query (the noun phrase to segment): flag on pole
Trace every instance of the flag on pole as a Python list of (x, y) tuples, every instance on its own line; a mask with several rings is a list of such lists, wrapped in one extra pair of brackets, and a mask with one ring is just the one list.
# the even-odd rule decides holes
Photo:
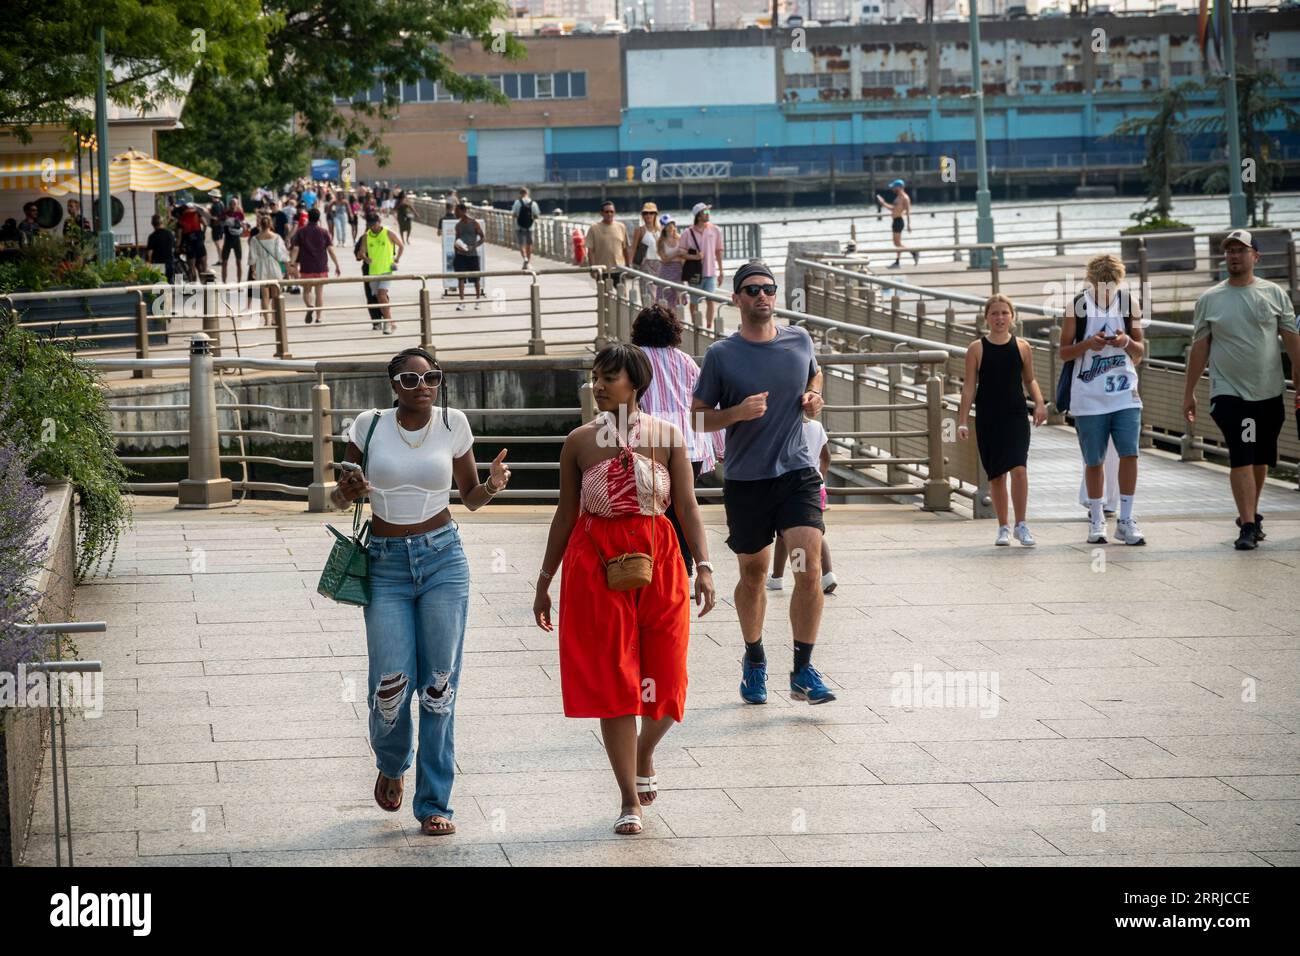
[(1223, 0), (1200, 0), (1198, 16), (1198, 39), (1208, 71), (1212, 73), (1221, 73), (1223, 69), (1222, 62), (1225, 15), (1223, 11)]

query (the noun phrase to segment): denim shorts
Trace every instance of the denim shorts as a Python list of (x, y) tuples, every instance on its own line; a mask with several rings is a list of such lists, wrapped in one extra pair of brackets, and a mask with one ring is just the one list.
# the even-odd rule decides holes
[[(701, 291), (711, 292), (716, 291), (717, 285), (717, 276), (702, 276), (700, 284), (698, 287)], [(703, 296), (693, 294), (689, 297), (691, 305), (696, 305)]]
[(1117, 454), (1120, 458), (1137, 456), (1141, 425), (1141, 407), (1137, 406), (1103, 414), (1077, 416), (1073, 421), (1085, 465), (1092, 467), (1103, 465), (1109, 441), (1113, 441)]

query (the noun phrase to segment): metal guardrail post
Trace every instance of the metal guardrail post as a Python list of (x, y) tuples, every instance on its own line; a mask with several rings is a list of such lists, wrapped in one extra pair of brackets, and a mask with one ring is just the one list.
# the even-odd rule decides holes
[(290, 359), (288, 332), (287, 319), (285, 304), (285, 287), (280, 285), (280, 294), (274, 297), (274, 310), (276, 326), (276, 347), (275, 358)]
[(1144, 235), (1138, 237), (1139, 244), (1138, 249), (1140, 292), (1144, 298), (1148, 288), (1149, 278), (1149, 252), (1147, 248)]
[[(924, 331), (924, 325), (926, 314), (926, 308), (924, 299), (918, 299), (916, 306), (916, 324), (915, 333), (917, 338), (925, 338)], [(918, 363), (916, 367), (915, 380), (918, 384), (925, 382), (929, 376), (929, 367), (926, 363)]]
[(546, 355), (546, 344), (543, 337), (540, 286), (535, 275), (530, 289), (530, 304), (531, 336), (528, 347), (530, 355)]
[(1055, 402), (1055, 391), (1060, 372), (1061, 361), (1059, 355), (1059, 351), (1061, 331), (1060, 327), (1054, 325), (1049, 331), (1049, 361), (1050, 377), (1048, 382), (1042, 384), (1051, 390), (1048, 399), (1049, 412), (1046, 424), (1053, 425), (1065, 425), (1065, 415), (1057, 410)]
[(1286, 260), (1289, 292), (1293, 308), (1300, 307), (1300, 290), (1298, 290), (1298, 272), (1296, 254), (1296, 242), (1293, 238), (1287, 242)]
[(188, 477), (178, 483), (178, 509), (199, 509), (232, 504), (232, 480), (220, 476), (220, 451), (213, 365), (209, 336), (200, 332), (192, 336), (190, 355)]
[(898, 324), (901, 306), (898, 294), (895, 292), (891, 297), (890, 305), (889, 324), (889, 332), (898, 333)]
[(951, 510), (951, 490), (946, 475), (946, 463), (943, 439), (943, 374), (937, 371), (926, 380), (927, 426), (927, 438), (929, 462), (927, 478), (924, 483), (923, 509), (933, 511), (937, 510), (946, 511)]
[[(1198, 409), (1197, 421), (1193, 423), (1187, 422), (1184, 418), (1184, 433), (1180, 439), (1180, 460), (1186, 462), (1203, 461), (1205, 456), (1203, 448), (1197, 446), (1198, 434), (1198, 425), (1209, 414), (1207, 408)], [(1189, 345), (1184, 352), (1184, 367), (1188, 364), (1191, 348)]]
[(589, 380), (580, 386), (579, 394), (582, 418), (584, 423), (592, 421), (596, 417), (597, 411), (594, 398), (593, 386)]
[(325, 384), (323, 374), (318, 374), (316, 383), (311, 390), (312, 424), (312, 457), (313, 479), (308, 488), (308, 512), (322, 512), (332, 510), (329, 501), (329, 497), (337, 483), (333, 473), (331, 395), (329, 386)]
[(596, 332), (595, 347), (598, 350), (611, 343), (609, 326), (610, 308), (607, 279), (603, 271), (598, 274), (596, 281)]
[[(887, 366), (888, 388), (888, 402), (891, 406), (899, 402), (899, 386), (901, 382), (901, 365), (895, 363)], [(886, 483), (892, 486), (904, 484), (907, 480), (907, 476), (897, 465), (889, 464), (886, 468)], [(888, 439), (889, 457), (894, 458), (899, 457), (898, 438), (892, 433)], [(899, 429), (897, 411), (892, 408), (888, 411), (889, 431), (895, 434)]]
[(419, 296), (420, 335), (421, 347), (433, 354), (432, 327), (432, 315), (430, 295), (427, 285), (427, 281), (422, 280)]
[[(1056, 209), (1056, 237), (1059, 241), (1063, 239), (1063, 215), (1059, 204)], [(1058, 243), (1056, 247), (1056, 256), (1061, 257), (1065, 256), (1064, 245)]]
[[(960, 247), (960, 229), (958, 215), (955, 211), (953, 217), (953, 243), (954, 247)], [(954, 248), (953, 253), (953, 262), (962, 262), (962, 252), (960, 248)]]
[(762, 235), (760, 223), (749, 223), (750, 245), (752, 252), (751, 258), (762, 259)]
[[(149, 359), (148, 322), (148, 312), (142, 294), (137, 291), (136, 318), (137, 358), (144, 359)], [(152, 370), (147, 368), (133, 370), (132, 378), (147, 378), (152, 377)]]
[(943, 340), (945, 344), (952, 344), (952, 337), (956, 319), (954, 306), (950, 303), (945, 310), (944, 319), (944, 333)]
[(990, 261), (990, 271), (991, 293), (996, 295), (1000, 290), (1000, 277), (999, 250), (995, 248), (991, 250)]
[(872, 327), (874, 321), (875, 303), (875, 289), (873, 285), (867, 283), (866, 292), (866, 307), (867, 309), (865, 326)]

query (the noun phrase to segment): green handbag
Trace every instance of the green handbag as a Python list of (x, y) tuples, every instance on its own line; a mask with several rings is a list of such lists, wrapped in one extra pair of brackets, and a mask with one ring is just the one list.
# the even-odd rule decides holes
[[(318, 593), (340, 603), (363, 607), (367, 606), (370, 600), (368, 550), (371, 523), (369, 519), (362, 523), (363, 497), (355, 502), (352, 536), (348, 537), (330, 524), (325, 527), (336, 538), (318, 583)], [(369, 444), (381, 415), (377, 410), (368, 431), (362, 457), (362, 467), (364, 475)]]

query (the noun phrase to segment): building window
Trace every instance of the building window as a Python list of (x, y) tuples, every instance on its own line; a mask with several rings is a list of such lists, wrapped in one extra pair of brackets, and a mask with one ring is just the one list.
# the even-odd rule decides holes
[(586, 94), (586, 72), (574, 72), (570, 74), (570, 98), (585, 98)]
[(943, 86), (970, 86), (972, 82), (972, 74), (968, 71), (956, 71), (949, 69), (942, 69), (940, 72), (940, 84)]
[(488, 75), (486, 79), (489, 85), (499, 92), (504, 93), (504, 77), (498, 73), (493, 75)]
[(403, 103), (413, 103), (419, 101), (419, 83), (403, 82), (401, 86), (401, 98)]
[(503, 81), (503, 92), (506, 97), (513, 100), (519, 98), (519, 74), (504, 74)]
[(565, 72), (553, 73), (554, 93), (555, 98), (570, 98), (569, 74)]
[(535, 96), (535, 74), (528, 73), (520, 74), (520, 99), (533, 99)]
[(552, 74), (541, 73), (535, 75), (535, 97), (538, 99), (548, 99), (553, 98), (554, 87)]

